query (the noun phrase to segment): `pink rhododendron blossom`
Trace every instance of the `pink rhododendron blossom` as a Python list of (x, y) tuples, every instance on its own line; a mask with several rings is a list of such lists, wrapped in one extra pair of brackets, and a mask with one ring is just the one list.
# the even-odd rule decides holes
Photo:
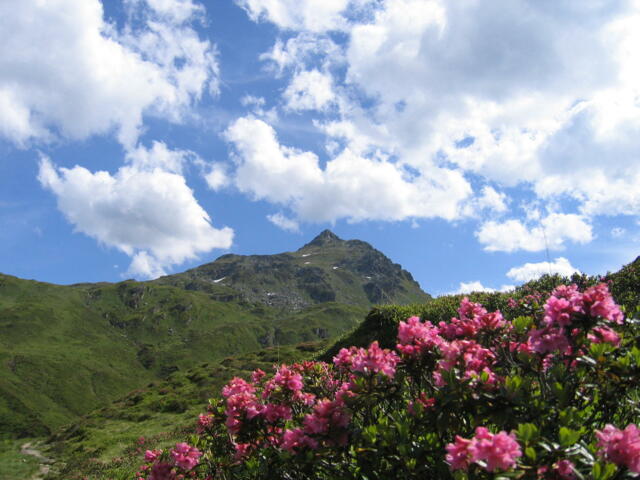
[(476, 337), (479, 332), (483, 330), (495, 330), (506, 326), (507, 324), (500, 311), (497, 311), (489, 313), (483, 306), (478, 303), (471, 302), (465, 297), (461, 302), (458, 310), (459, 318), (452, 318), (450, 323), (440, 322), (438, 327), (441, 335), (447, 339), (462, 338), (472, 339)]
[(323, 399), (316, 404), (312, 413), (306, 416), (303, 422), (305, 434), (328, 434), (329, 432), (344, 429), (350, 424), (351, 417), (344, 404), (340, 399), (334, 400)]
[(251, 376), (252, 382), (258, 384), (264, 378), (266, 374), (263, 370), (259, 369), (255, 369), (257, 370), (253, 371)]
[(408, 357), (416, 357), (432, 351), (435, 347), (439, 347), (445, 341), (439, 334), (439, 329), (426, 320), (423, 324), (419, 318), (414, 316), (407, 319), (407, 322), (399, 322), (398, 335), (398, 339), (400, 343), (396, 347), (399, 352)]
[(170, 452), (174, 460), (175, 464), (184, 470), (188, 471), (194, 468), (199, 463), (199, 459), (202, 454), (198, 449), (183, 442), (184, 443), (177, 443), (175, 448)]
[(401, 360), (396, 353), (386, 349), (381, 349), (377, 341), (374, 341), (367, 349), (351, 347), (351, 349), (341, 349), (338, 355), (334, 359), (334, 364), (345, 369), (349, 369), (354, 372), (359, 372), (367, 374), (376, 373), (380, 373), (390, 378), (394, 377), (397, 363)]
[(204, 414), (200, 414), (198, 418), (198, 421), (196, 429), (198, 433), (203, 433), (206, 429), (211, 427), (213, 424), (213, 417), (210, 415)]
[(612, 425), (608, 424), (602, 431), (596, 431), (596, 436), (598, 439), (599, 454), (608, 460), (620, 466), (625, 466), (631, 471), (635, 473), (640, 473), (640, 429), (634, 424), (629, 424), (623, 431)]
[(574, 473), (575, 466), (572, 462), (566, 459), (564, 459), (557, 462), (554, 466), (554, 470), (562, 479), (567, 480), (572, 480), (576, 478), (575, 471)]
[(608, 343), (615, 346), (619, 346), (621, 340), (619, 335), (615, 331), (610, 328), (606, 327), (595, 327), (587, 336), (590, 341), (594, 343)]
[(559, 352), (562, 354), (566, 354), (570, 353), (570, 345), (568, 339), (561, 329), (549, 327), (542, 329), (534, 329), (530, 330), (528, 343), (533, 351), (540, 354)]
[(283, 435), (281, 446), (283, 449), (295, 454), (300, 450), (306, 448), (314, 449), (318, 448), (318, 442), (314, 439), (305, 434), (303, 430), (299, 428), (290, 430), (286, 430)]
[(469, 468), (470, 463), (482, 461), (486, 463), (486, 469), (490, 472), (497, 470), (508, 470), (516, 465), (516, 459), (522, 455), (519, 443), (517, 442), (514, 434), (502, 431), (496, 434), (490, 433), (486, 427), (477, 427), (475, 436), (469, 441), (456, 435), (455, 443), (447, 445), (446, 449), (448, 453), (446, 459), (450, 464), (452, 470)]
[(459, 436), (455, 436), (455, 443), (451, 443), (446, 446), (447, 455), (445, 457), (446, 461), (449, 463), (452, 470), (460, 470), (458, 469), (466, 470), (469, 466), (471, 462), (471, 458), (469, 450), (472, 440), (465, 439)]
[(164, 463), (157, 463), (152, 467), (148, 480), (176, 480), (176, 475), (171, 464)]
[(234, 449), (235, 451), (234, 456), (234, 460), (238, 461), (242, 460), (247, 457), (250, 453), (251, 449), (251, 444), (247, 443), (239, 443), (234, 445)]
[(145, 461), (150, 462), (155, 462), (161, 456), (162, 452), (162, 450), (146, 450), (145, 455)]
[(265, 406), (262, 414), (267, 422), (274, 423), (280, 419), (287, 420), (291, 419), (292, 415), (290, 406), (273, 404), (270, 403)]
[(281, 391), (287, 391), (287, 390), (295, 396), (300, 393), (303, 387), (302, 375), (289, 368), (287, 365), (281, 365), (276, 372), (276, 373), (266, 384), (262, 396), (266, 399), (273, 393), (278, 390)]
[[(447, 343), (442, 345), (442, 359), (438, 362), (436, 370), (433, 375), (436, 385), (441, 387), (445, 383), (442, 375), (442, 371), (448, 371), (456, 367), (460, 368), (463, 372), (464, 378), (473, 380), (473, 385), (481, 382), (487, 386), (495, 386), (499, 380), (491, 368), (497, 356), (491, 351), (472, 340), (454, 340), (453, 342)], [(484, 372), (486, 380), (482, 380)]]
[(618, 305), (614, 301), (605, 283), (601, 283), (587, 289), (582, 296), (585, 312), (594, 317), (600, 317), (613, 323), (619, 324), (623, 324), (624, 316)]
[(243, 379), (238, 377), (234, 377), (222, 390), (222, 395), (227, 398), (233, 395), (247, 393), (251, 394), (255, 392), (255, 387)]

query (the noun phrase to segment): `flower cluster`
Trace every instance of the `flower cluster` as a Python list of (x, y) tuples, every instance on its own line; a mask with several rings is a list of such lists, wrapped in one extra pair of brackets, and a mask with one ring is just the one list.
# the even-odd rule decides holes
[(457, 436), (454, 443), (450, 443), (446, 447), (447, 454), (445, 458), (450, 465), (452, 470), (465, 470), (473, 463), (483, 462), (486, 469), (490, 472), (497, 470), (508, 470), (516, 465), (516, 459), (522, 456), (521, 448), (513, 433), (509, 434), (504, 431), (494, 434), (490, 433), (486, 427), (477, 427), (473, 438), (467, 439)]
[(379, 373), (391, 379), (395, 376), (396, 367), (400, 360), (396, 353), (387, 349), (381, 349), (378, 342), (374, 341), (367, 349), (351, 347), (350, 349), (343, 348), (333, 360), (335, 365), (355, 372), (359, 372), (365, 374), (374, 374)]
[[(636, 401), (636, 380), (640, 365), (640, 352), (632, 340), (640, 335), (637, 322), (623, 322), (622, 310), (615, 304), (605, 283), (581, 290), (575, 285), (556, 287), (545, 300), (537, 291), (505, 307), (506, 317), (464, 297), (458, 309), (451, 304), (445, 315), (432, 322), (413, 316), (398, 322), (396, 351), (382, 348), (376, 340), (366, 348), (341, 348), (332, 363), (306, 362), (275, 367), (272, 375), (255, 369), (249, 381), (235, 377), (222, 390), (222, 398), (198, 419), (199, 448), (180, 442), (168, 453), (148, 450), (138, 480), (241, 478), (268, 479), (277, 471), (282, 477), (304, 480), (335, 478), (479, 478), (504, 477), (542, 479), (612, 478), (615, 463), (619, 479), (628, 471), (640, 474), (640, 430), (631, 422), (623, 431), (610, 424), (635, 413), (624, 410)], [(509, 309), (532, 312), (509, 321)], [(199, 464), (202, 449), (206, 454), (205, 465)]]
[(202, 452), (198, 449), (183, 442), (176, 444), (167, 459), (162, 450), (146, 450), (144, 458), (147, 463), (141, 467), (139, 472), (136, 475), (136, 480), (145, 480), (145, 474), (147, 480), (177, 480), (184, 479), (185, 476), (196, 477), (196, 472), (192, 470), (198, 465)]
[(624, 466), (634, 473), (640, 473), (640, 429), (634, 424), (630, 424), (622, 431), (609, 423), (602, 431), (597, 431), (598, 445), (600, 448), (600, 454), (610, 461), (620, 466)]

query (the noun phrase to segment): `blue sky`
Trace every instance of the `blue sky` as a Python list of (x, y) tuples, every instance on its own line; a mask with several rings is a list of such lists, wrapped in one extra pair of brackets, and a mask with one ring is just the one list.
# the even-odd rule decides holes
[(549, 271), (605, 273), (633, 260), (640, 252), (640, 2), (515, 0), (448, 2), (444, 0), (109, 0), (7, 1), (0, 4), (0, 215), (0, 272), (56, 283), (155, 278), (211, 261), (223, 253), (264, 254), (295, 250), (326, 227), (345, 239), (367, 240), (412, 273), (426, 291), (436, 294), (475, 289), (504, 289)]

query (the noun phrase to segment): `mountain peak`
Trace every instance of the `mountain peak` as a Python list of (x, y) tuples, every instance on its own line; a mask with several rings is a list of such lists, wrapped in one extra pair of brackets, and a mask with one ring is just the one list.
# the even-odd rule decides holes
[(302, 248), (313, 246), (319, 246), (317, 247), (323, 246), (334, 243), (342, 242), (344, 241), (328, 229), (326, 229), (323, 231), (312, 240), (303, 247)]

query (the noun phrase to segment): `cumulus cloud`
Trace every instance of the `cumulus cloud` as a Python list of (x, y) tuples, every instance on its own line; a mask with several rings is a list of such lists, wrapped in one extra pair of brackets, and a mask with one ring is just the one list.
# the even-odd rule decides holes
[(345, 25), (345, 19), (340, 14), (349, 6), (350, 0), (236, 0), (236, 3), (246, 10), (251, 19), (255, 21), (265, 20), (273, 23), (283, 29), (298, 30), (302, 29), (317, 32), (342, 29)]
[[(166, 269), (216, 248), (230, 248), (234, 231), (227, 227), (217, 229), (212, 226), (210, 217), (198, 203), (181, 175), (172, 171), (168, 171), (145, 160), (142, 165), (135, 163), (121, 167), (114, 175), (104, 171), (92, 172), (81, 166), (76, 166), (70, 169), (56, 167), (48, 158), (42, 157), (38, 178), (43, 187), (51, 191), (56, 197), (59, 209), (76, 230), (95, 239), (102, 244), (114, 247), (133, 258), (128, 273), (141, 277), (153, 278), (165, 273)], [(165, 147), (153, 147), (162, 152)], [(162, 165), (165, 160), (160, 160), (157, 165)]]
[(568, 259), (562, 257), (558, 257), (552, 262), (526, 263), (519, 267), (511, 268), (506, 275), (513, 280), (524, 283), (525, 282), (536, 279), (546, 274), (558, 274), (562, 276), (569, 277), (575, 273), (580, 273), (580, 271), (571, 265)]
[(547, 248), (551, 250), (559, 250), (564, 248), (566, 242), (570, 242), (582, 244), (590, 242), (593, 238), (592, 227), (582, 216), (575, 214), (565, 214), (553, 213), (542, 219), (537, 225), (529, 226), (517, 219), (511, 219), (503, 222), (491, 221), (484, 223), (476, 233), (477, 238), (487, 251), (497, 251), (512, 252), (520, 250), (534, 252), (543, 250)]
[(351, 221), (374, 220), (401, 220), (409, 218), (434, 218), (455, 219), (461, 215), (462, 204), (471, 194), (471, 187), (461, 173), (455, 170), (434, 168), (424, 172), (412, 173), (383, 157), (362, 156), (346, 148), (321, 168), (318, 157), (313, 153), (281, 145), (273, 128), (263, 121), (254, 117), (244, 117), (235, 121), (226, 131), (225, 137), (233, 145), (235, 169), (232, 175), (235, 187), (256, 199), (265, 200), (291, 208), (299, 219), (314, 222), (333, 221), (343, 218)]
[(218, 71), (214, 48), (209, 41), (200, 39), (188, 21), (202, 8), (187, 0), (150, 0), (129, 2), (139, 18), (134, 25), (128, 25), (121, 31), (104, 19), (102, 5), (99, 0), (40, 2), (33, 0), (8, 0), (0, 3), (0, 13), (5, 25), (0, 31), (0, 135), (19, 145), (25, 145), (31, 141), (46, 141), (59, 136), (76, 139), (115, 131), (120, 142), (127, 147), (135, 146), (145, 115), (153, 115), (173, 121), (181, 121), (189, 107), (205, 93), (217, 91)]
[(324, 111), (334, 102), (335, 96), (333, 88), (331, 75), (314, 70), (300, 72), (295, 75), (283, 94), (286, 109), (294, 111), (311, 110)]
[(283, 230), (295, 233), (299, 233), (300, 231), (299, 225), (297, 221), (293, 219), (287, 217), (281, 213), (275, 213), (277, 214), (268, 215), (267, 219), (272, 223)]
[(512, 285), (504, 285), (498, 290), (489, 287), (485, 287), (480, 281), (472, 281), (470, 282), (460, 282), (459, 288), (456, 291), (449, 293), (454, 295), (457, 294), (469, 294), (475, 292), (485, 292), (489, 293), (499, 291), (504, 292), (512, 290), (516, 287)]
[(212, 163), (206, 166), (207, 170), (204, 176), (206, 182), (210, 189), (217, 191), (229, 185), (230, 181), (227, 173), (227, 169), (225, 165), (220, 163)]
[[(262, 58), (276, 66), (277, 75), (290, 74), (290, 83), (300, 71), (329, 70), (320, 45), (333, 49), (346, 76), (339, 78), (333, 70), (339, 109), (334, 122), (314, 124), (327, 136), (327, 150), (335, 158), (345, 141), (352, 152), (384, 151), (421, 173), (440, 168), (480, 177), (496, 187), (494, 196), (475, 197), (466, 207), (466, 214), (478, 217), (484, 209), (498, 214), (508, 211), (508, 200), (498, 193), (504, 186), (530, 190), (542, 201), (559, 207), (568, 199), (583, 218), (605, 215), (640, 215), (640, 173), (637, 168), (640, 140), (640, 52), (635, 46), (640, 42), (640, 6), (638, 2), (589, 0), (577, 5), (525, 0), (499, 0), (488, 4), (480, 2), (448, 2), (444, 0), (387, 0), (377, 3), (337, 1), (318, 7), (321, 2), (271, 2), (267, 0), (244, 0), (239, 2), (253, 20), (270, 22), (292, 35), (287, 41), (279, 40)], [(544, 243), (540, 229), (518, 222), (512, 225), (519, 239), (503, 245), (488, 238), (493, 234), (504, 233), (504, 223), (485, 224), (480, 230), (489, 250), (540, 250)], [(557, 233), (549, 248), (561, 248), (566, 241), (585, 242), (594, 237), (586, 223), (575, 220), (579, 234)], [(326, 31), (341, 30), (348, 40), (342, 44), (329, 40)], [(367, 13), (360, 16), (351, 14), (358, 5)]]

